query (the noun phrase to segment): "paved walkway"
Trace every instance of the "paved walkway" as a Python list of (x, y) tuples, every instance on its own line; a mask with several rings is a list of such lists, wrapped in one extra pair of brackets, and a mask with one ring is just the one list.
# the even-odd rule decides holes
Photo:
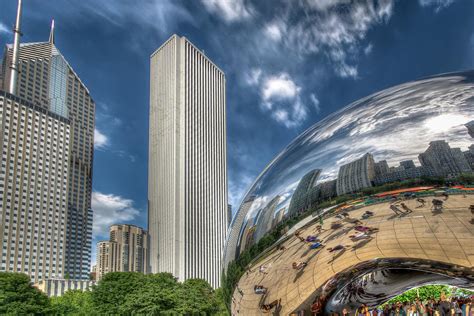
[[(325, 220), (320, 233), (317, 232), (318, 221), (302, 230), (301, 236), (305, 238), (309, 235), (315, 235), (323, 241), (324, 248), (315, 250), (309, 249), (309, 243), (301, 242), (295, 235), (282, 244), (287, 250), (275, 250), (251, 267), (251, 272), (244, 274), (238, 285), (245, 295), (240, 295), (236, 289), (232, 306), (232, 315), (263, 315), (259, 308), (263, 296), (254, 294), (254, 285), (262, 285), (269, 289), (264, 303), (268, 303), (276, 299), (281, 299), (280, 315), (288, 315), (309, 299), (314, 292), (335, 274), (362, 262), (377, 258), (402, 258), (425, 259), (464, 266), (474, 270), (474, 226), (471, 222), (472, 215), (469, 210), (469, 205), (474, 204), (474, 195), (452, 195), (444, 204), (443, 212), (432, 212), (432, 197), (425, 197), (426, 203), (424, 207), (417, 207), (421, 204), (414, 200), (403, 201), (413, 212), (407, 215), (398, 216), (389, 208), (390, 204), (386, 203), (369, 206), (348, 212), (351, 219), (359, 219), (366, 226), (378, 229), (371, 240), (351, 241), (349, 236), (357, 233), (353, 228), (357, 225), (334, 217)], [(292, 262), (304, 261), (309, 264), (300, 271), (292, 270)], [(347, 246), (343, 251), (331, 253), (327, 249), (338, 245)], [(375, 214), (367, 219), (361, 219), (363, 214), (369, 210)], [(259, 266), (264, 266), (265, 273), (259, 273)], [(334, 229), (334, 224), (341, 225)], [(443, 196), (436, 199), (444, 200)]]

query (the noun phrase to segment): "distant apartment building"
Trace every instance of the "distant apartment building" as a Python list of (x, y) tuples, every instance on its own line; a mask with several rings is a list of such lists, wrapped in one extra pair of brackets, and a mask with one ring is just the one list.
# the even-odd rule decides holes
[(416, 167), (414, 161), (412, 160), (404, 160), (406, 161), (401, 161), (400, 163), (400, 167), (404, 170), (412, 169)]
[(257, 240), (264, 236), (268, 231), (270, 231), (275, 213), (275, 211), (281, 198), (278, 194), (277, 196), (267, 203), (260, 214), (256, 226), (257, 226), (255, 234), (255, 237)]
[(470, 146), (468, 150), (463, 153), (466, 159), (470, 165), (472, 170), (474, 171), (474, 144)]
[(380, 176), (389, 173), (389, 168), (388, 164), (386, 160), (382, 160), (378, 162), (373, 163), (375, 164), (374, 165), (375, 176)]
[(36, 287), (44, 293), (49, 297), (55, 297), (64, 295), (64, 293), (70, 290), (77, 290), (84, 291), (91, 290), (92, 286), (95, 285), (95, 281), (91, 280), (81, 280), (59, 279), (46, 279), (34, 284), (35, 288)]
[(117, 243), (108, 241), (99, 241), (97, 244), (96, 267), (96, 280), (98, 281), (102, 279), (107, 273), (117, 271), (118, 269), (117, 262), (113, 259), (118, 257), (117, 253), (118, 251)]
[(0, 145), (2, 152), (0, 179), (0, 255), (1, 260), (0, 271), (19, 272), (29, 275), (33, 282), (51, 278), (62, 278), (66, 275), (65, 258), (66, 249), (67, 211), (68, 163), (70, 154), (71, 132), (71, 123), (69, 119), (23, 99), (0, 90)]
[(473, 138), (474, 138), (474, 120), (471, 121), (464, 125), (467, 127), (469, 135)]
[(228, 204), (227, 211), (227, 226), (229, 229), (232, 219), (232, 205)]
[[(92, 170), (94, 143), (95, 104), (87, 88), (55, 45), (53, 27), (48, 41), (44, 42), (24, 43), (20, 45), (18, 65), (19, 72), (16, 87), (15, 95), (28, 102), (46, 115), (54, 114), (67, 120), (70, 131), (70, 138), (67, 144), (67, 155), (56, 155), (55, 159), (63, 161), (62, 168), (66, 168), (68, 189), (66, 195), (67, 227), (62, 230), (65, 234), (66, 245), (64, 249), (64, 273), (74, 279), (88, 279), (90, 266), (93, 216), (91, 206), (92, 180)], [(5, 49), (0, 72), (1, 83), (0, 90), (7, 90), (12, 79), (11, 66), (13, 55), (13, 45), (8, 44)], [(56, 164), (50, 160), (47, 165), (43, 164), (42, 169), (52, 173)], [(47, 145), (55, 146), (55, 139), (44, 136), (43, 140)], [(32, 139), (31, 146), (40, 139)]]
[(290, 217), (301, 212), (305, 211), (308, 206), (308, 191), (314, 187), (321, 173), (322, 169), (314, 169), (305, 174), (300, 180), (292, 196), (289, 207), (288, 214)]
[(399, 167), (387, 173), (376, 176), (373, 181), (374, 185), (382, 185), (388, 183), (420, 178), (425, 177), (432, 177), (436, 175), (435, 171), (431, 167), (423, 166), (414, 166), (416, 167), (404, 169), (403, 167)]
[[(239, 241), (243, 241), (242, 236), (244, 233), (243, 229), (239, 230), (235, 229), (232, 230), (231, 227), (242, 227), (244, 220), (251, 208), (256, 197), (251, 195), (245, 199), (242, 203), (234, 218), (232, 219), (231, 224), (228, 231), (229, 233), (226, 238), (225, 247), (232, 249), (236, 249), (236, 256), (240, 248), (244, 249), (244, 244), (239, 244)], [(230, 259), (228, 256), (224, 256), (223, 261), (223, 266), (226, 267), (230, 263)], [(227, 254), (226, 250), (224, 250), (224, 254)]]
[(90, 275), (90, 279), (94, 281), (97, 280), (97, 265), (93, 265), (91, 269)]
[(147, 273), (150, 271), (149, 264), (149, 238), (147, 232), (143, 229), (134, 225), (120, 224), (110, 226), (110, 237), (109, 241), (102, 241), (97, 244), (97, 257), (96, 270), (97, 280), (100, 280), (107, 272), (138, 272)]
[(428, 149), (423, 153), (418, 156), (422, 166), (432, 168), (437, 176), (452, 177), (456, 176), (462, 173), (470, 173), (472, 170), (465, 156), (459, 148), (451, 148), (447, 142), (443, 140), (430, 142)]
[(372, 181), (375, 176), (375, 166), (373, 157), (370, 153), (366, 153), (363, 157), (344, 165), (340, 167), (339, 171), (336, 185), (337, 195), (342, 195), (348, 193), (353, 193), (372, 186)]

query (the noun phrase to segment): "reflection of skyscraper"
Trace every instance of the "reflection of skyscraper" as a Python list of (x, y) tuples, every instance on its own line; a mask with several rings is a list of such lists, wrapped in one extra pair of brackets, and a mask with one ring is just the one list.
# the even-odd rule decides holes
[(433, 169), (436, 174), (440, 176), (455, 176), (461, 173), (467, 173), (472, 171), (466, 158), (459, 148), (455, 148), (451, 149), (448, 143), (443, 140), (430, 142), (428, 149), (423, 153), (419, 155), (419, 159), (422, 165)]
[(232, 220), (232, 205), (228, 204), (227, 211), (227, 227), (230, 227), (230, 224)]
[(275, 210), (278, 205), (280, 198), (279, 194), (277, 196), (272, 199), (263, 209), (257, 220), (257, 229), (255, 235), (256, 240), (257, 240), (264, 236), (267, 232), (271, 230), (271, 227), (275, 213)]
[(464, 125), (467, 127), (469, 135), (474, 138), (474, 120), (472, 121), (471, 121)]
[(286, 211), (286, 208), (282, 208), (276, 213), (272, 223), (272, 229), (276, 226), (282, 221)]
[(292, 216), (303, 211), (307, 205), (306, 198), (307, 200), (307, 194), (310, 189), (314, 186), (318, 179), (321, 173), (321, 169), (314, 169), (304, 175), (301, 179), (299, 183), (292, 196), (289, 207), (288, 216)]
[(464, 155), (466, 159), (470, 165), (472, 170), (474, 171), (474, 145), (471, 145), (468, 150), (464, 152)]
[(226, 124), (225, 74), (190, 42), (185, 38), (174, 35), (151, 55), (149, 156), (149, 218), (148, 222), (151, 246), (150, 257), (153, 272), (171, 272), (181, 280), (192, 278), (204, 278), (215, 287), (219, 286), (221, 269), (221, 258), (227, 226)]
[(382, 160), (382, 161), (377, 162), (374, 164), (375, 174), (377, 176), (381, 176), (389, 172), (389, 168), (388, 164), (386, 160)]
[[(255, 196), (249, 196), (241, 205), (235, 217), (232, 221), (231, 226), (234, 227), (242, 227), (246, 216), (250, 209), (255, 199)], [(229, 229), (230, 233), (227, 237), (226, 242), (226, 249), (232, 249), (238, 253), (238, 247), (242, 248), (245, 245), (237, 243), (243, 239), (241, 238), (244, 231), (236, 229)], [(224, 266), (227, 267), (229, 260), (234, 259), (224, 256)], [(225, 250), (223, 254), (227, 254), (227, 250)], [(237, 255), (236, 253), (231, 256)]]
[(256, 226), (252, 224), (249, 222), (247, 222), (244, 231), (242, 238), (242, 244), (243, 244), (240, 248), (240, 253), (241, 253), (250, 247), (254, 244), (254, 241)]
[[(19, 54), (19, 72), (15, 94), (19, 97), (28, 101), (36, 106), (59, 116), (66, 118), (70, 121), (71, 137), (68, 150), (70, 154), (67, 158), (68, 175), (67, 179), (68, 183), (67, 206), (66, 244), (64, 257), (65, 263), (65, 273), (71, 278), (89, 278), (91, 253), (92, 225), (91, 194), (92, 190), (92, 167), (93, 157), (95, 104), (91, 97), (87, 88), (59, 51), (54, 42), (54, 28), (52, 28), (49, 41), (45, 42), (27, 43), (21, 44)], [(4, 88), (9, 86), (11, 78), (10, 65), (12, 61), (13, 51), (12, 45), (7, 45), (3, 59), (1, 76)], [(57, 145), (54, 140), (44, 138), (38, 140), (53, 145)], [(48, 170), (54, 170), (55, 164), (47, 162), (45, 166)]]
[(372, 181), (375, 175), (375, 170), (373, 157), (370, 153), (366, 153), (363, 157), (344, 165), (340, 167), (336, 185), (337, 189), (337, 194), (340, 195), (348, 193), (356, 192), (364, 188), (371, 187), (372, 185)]
[(413, 160), (405, 160), (400, 162), (400, 166), (405, 170), (412, 169), (416, 167)]

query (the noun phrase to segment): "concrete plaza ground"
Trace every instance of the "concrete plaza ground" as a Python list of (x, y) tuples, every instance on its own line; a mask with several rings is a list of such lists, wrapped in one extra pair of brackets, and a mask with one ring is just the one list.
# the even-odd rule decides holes
[[(390, 203), (383, 203), (364, 207), (347, 212), (351, 218), (360, 220), (363, 226), (378, 228), (378, 232), (372, 234), (372, 239), (353, 242), (348, 236), (358, 233), (353, 228), (357, 225), (333, 216), (324, 220), (322, 232), (317, 232), (318, 220), (302, 229), (300, 236), (305, 238), (309, 235), (316, 235), (322, 242), (325, 248), (309, 249), (309, 243), (301, 242), (295, 235), (282, 243), (286, 250), (274, 250), (251, 266), (250, 271), (241, 278), (234, 293), (232, 307), (232, 315), (260, 315), (264, 313), (259, 309), (263, 296), (254, 293), (254, 285), (261, 285), (269, 289), (264, 301), (267, 303), (281, 299), (280, 315), (287, 315), (299, 308), (302, 304), (310, 300), (315, 291), (323, 285), (336, 274), (352, 267), (357, 264), (379, 258), (393, 258), (424, 259), (461, 266), (474, 270), (474, 226), (471, 222), (472, 217), (469, 206), (474, 204), (474, 195), (452, 195), (445, 201), (442, 212), (433, 212), (432, 205), (433, 196), (425, 198), (426, 202), (425, 207), (417, 207), (421, 204), (414, 199), (403, 201), (413, 212), (406, 215), (396, 215), (390, 208)], [(292, 268), (292, 262), (304, 261), (308, 263), (304, 269), (297, 271)], [(345, 250), (331, 253), (327, 249), (338, 245), (346, 246)], [(375, 214), (367, 219), (362, 219), (362, 215), (369, 210)], [(264, 274), (259, 271), (259, 266), (264, 266)], [(443, 200), (443, 196), (435, 198)], [(243, 296), (239, 293), (239, 289), (243, 292)]]

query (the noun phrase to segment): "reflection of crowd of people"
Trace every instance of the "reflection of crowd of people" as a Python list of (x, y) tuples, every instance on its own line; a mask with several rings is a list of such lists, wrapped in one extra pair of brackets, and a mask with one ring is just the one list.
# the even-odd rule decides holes
[[(373, 309), (363, 304), (354, 312), (349, 312), (348, 308), (344, 308), (341, 313), (332, 313), (332, 315), (343, 316), (349, 315), (362, 316), (449, 316), (474, 316), (474, 309), (471, 305), (471, 298), (455, 298), (449, 299), (443, 294), (440, 299), (441, 300), (430, 299), (424, 302), (418, 299), (413, 302), (397, 302), (393, 304), (386, 304), (380, 307)], [(313, 315), (320, 315), (317, 314), (313, 312)]]

